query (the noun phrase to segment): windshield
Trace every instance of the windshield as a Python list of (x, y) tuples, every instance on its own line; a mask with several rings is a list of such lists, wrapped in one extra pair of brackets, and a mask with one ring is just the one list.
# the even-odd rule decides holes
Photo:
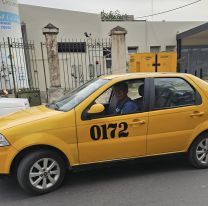
[(47, 106), (50, 108), (51, 108), (63, 111), (68, 111), (75, 107), (88, 97), (90, 95), (105, 84), (110, 80), (104, 79), (93, 79), (85, 84), (70, 92), (63, 97), (59, 100), (52, 103)]

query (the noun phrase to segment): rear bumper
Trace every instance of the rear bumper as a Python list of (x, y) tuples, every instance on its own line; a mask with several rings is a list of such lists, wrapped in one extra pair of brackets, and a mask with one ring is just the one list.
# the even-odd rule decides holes
[(0, 147), (0, 175), (5, 174), (9, 174), (10, 172), (10, 170), (11, 164), (15, 156), (17, 155), (18, 151), (14, 148), (11, 146), (7, 146), (9, 147)]

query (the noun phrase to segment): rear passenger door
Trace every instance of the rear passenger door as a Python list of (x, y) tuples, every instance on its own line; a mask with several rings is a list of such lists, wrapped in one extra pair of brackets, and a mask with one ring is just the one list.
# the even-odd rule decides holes
[(163, 78), (153, 78), (151, 82), (151, 103), (149, 117), (149, 122), (147, 140), (147, 155), (162, 154), (169, 153), (180, 152), (184, 151), (187, 145), (188, 138), (189, 138), (192, 132), (199, 124), (205, 120), (205, 104), (207, 100), (203, 95), (202, 91), (197, 86), (192, 83), (188, 79), (177, 77), (167, 77)]

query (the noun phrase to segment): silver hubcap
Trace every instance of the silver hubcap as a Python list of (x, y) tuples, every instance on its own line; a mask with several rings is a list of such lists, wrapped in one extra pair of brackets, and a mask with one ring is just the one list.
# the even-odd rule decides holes
[(32, 167), (31, 168), (29, 175), (30, 182), (35, 188), (43, 190), (47, 189), (53, 186), (58, 180), (60, 176), (60, 169), (59, 165), (55, 160), (48, 158), (43, 158), (34, 163)]
[(204, 139), (198, 144), (198, 145), (196, 149), (196, 154), (197, 160), (203, 164), (208, 164), (208, 138)]

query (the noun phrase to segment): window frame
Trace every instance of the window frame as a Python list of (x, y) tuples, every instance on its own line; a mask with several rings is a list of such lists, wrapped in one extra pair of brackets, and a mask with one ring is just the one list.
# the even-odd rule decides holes
[[(77, 90), (79, 90), (78, 92), (82, 91), (87, 84), (89, 84), (88, 86), (98, 80), (100, 79), (98, 78), (94, 78), (96, 79), (92, 79), (85, 83), (86, 84), (81, 85), (75, 89), (69, 92), (68, 94), (72, 94), (73, 93)], [(72, 108), (65, 110), (59, 108), (58, 111), (67, 112), (68, 112), (75, 108), (81, 104), (86, 100), (86, 98), (90, 97), (95, 91), (96, 93), (96, 90), (90, 94), (86, 96), (87, 97), (80, 102), (75, 104)], [(56, 101), (46, 105), (48, 108), (55, 109), (52, 107), (51, 106), (55, 104), (55, 106), (58, 102), (62, 101), (68, 97), (66, 97), (67, 95), (66, 93), (63, 97), (57, 100)], [(100, 89), (101, 88), (110, 81), (112, 81), (108, 79), (104, 79), (108, 81), (104, 82), (106, 83), (104, 84), (97, 89)], [(103, 78), (102, 80), (104, 80)], [(81, 88), (83, 89), (80, 89)]]
[[(192, 84), (187, 80), (181, 77), (153, 77), (152, 79), (151, 77), (150, 84), (150, 107), (149, 111), (158, 111), (163, 110), (174, 109), (186, 107), (189, 107), (202, 105), (203, 102), (202, 97), (199, 92), (195, 87), (193, 84)], [(187, 83), (196, 93), (196, 97), (195, 104), (189, 105), (185, 105), (177, 106), (162, 108), (156, 108), (154, 107), (155, 101), (155, 82), (154, 80), (159, 78), (162, 79), (169, 79), (167, 78), (176, 79), (181, 79)]]
[[(140, 52), (139, 51), (139, 47), (137, 46), (128, 46), (127, 51), (128, 49), (128, 53), (130, 55), (136, 53)], [(130, 51), (132, 51), (135, 50), (135, 52), (129, 52)]]
[(87, 51), (87, 45), (85, 41), (81, 42), (82, 41), (78, 42), (61, 42), (63, 41), (57, 43), (58, 50), (58, 53), (86, 53)]
[[(110, 86), (103, 92), (94, 98), (92, 102), (82, 111), (81, 118), (82, 121), (86, 121), (96, 119), (106, 118), (111, 117), (125, 116), (126, 115), (139, 114), (147, 112), (149, 112), (150, 108), (150, 79), (152, 79), (148, 77), (146, 78), (137, 78), (124, 80), (117, 82)], [(143, 79), (144, 81), (144, 104), (143, 109), (142, 111), (128, 114), (114, 115), (116, 114), (107, 115), (103, 116), (93, 117), (88, 116), (88, 118), (85, 117), (86, 112), (88, 111), (93, 104), (95, 100), (99, 97), (109, 89), (115, 85), (115, 84), (123, 82), (130, 81), (140, 80)], [(110, 96), (109, 103), (111, 99), (113, 94), (113, 90)]]
[[(160, 46), (158, 45), (158, 46), (156, 45), (156, 46), (150, 46), (150, 53), (158, 53), (161, 52), (161, 45)], [(156, 49), (159, 49), (157, 51), (155, 51)], [(154, 51), (153, 51), (154, 50)]]
[(176, 50), (176, 46), (174, 45), (166, 45), (165, 50), (167, 52), (175, 52)]

